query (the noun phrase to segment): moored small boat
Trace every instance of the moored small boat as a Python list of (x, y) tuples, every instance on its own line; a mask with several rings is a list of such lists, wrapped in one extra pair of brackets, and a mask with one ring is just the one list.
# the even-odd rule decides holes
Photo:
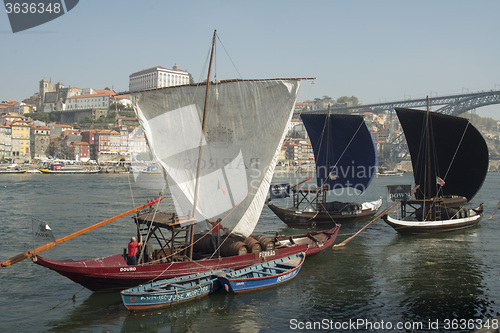
[(80, 168), (62, 167), (64, 168), (43, 169), (37, 169), (41, 172), (45, 174), (94, 174), (98, 173), (102, 170), (100, 169), (86, 169)]
[(289, 226), (297, 227), (298, 226), (310, 226), (331, 224), (335, 222), (343, 223), (356, 221), (369, 218), (375, 214), (380, 208), (382, 204), (382, 199), (380, 198), (370, 202), (365, 202), (361, 204), (336, 202), (328, 203), (332, 205), (337, 203), (342, 208), (334, 210), (303, 210), (291, 208), (282, 208), (275, 205), (272, 202), (268, 203), (268, 207), (285, 223)]
[(128, 310), (144, 310), (164, 307), (191, 300), (207, 295), (220, 289), (221, 285), (217, 277), (222, 274), (231, 272), (230, 268), (222, 270), (210, 271), (174, 278), (162, 280), (120, 291), (123, 303)]
[(296, 276), (305, 260), (305, 253), (299, 253), (294, 255), (258, 264), (242, 269), (231, 272), (218, 277), (219, 280), (226, 291), (237, 293), (256, 290), (273, 286), (289, 280)]
[(406, 235), (413, 234), (429, 234), (462, 229), (474, 226), (482, 219), (484, 213), (483, 204), (482, 204), (475, 208), (470, 209), (460, 208), (462, 209), (451, 208), (447, 208), (446, 211), (454, 211), (454, 213), (446, 219), (430, 220), (425, 220), (409, 217), (405, 219), (397, 219), (387, 215), (383, 216), (384, 221), (395, 229), (398, 233)]
[(26, 173), (26, 170), (12, 169), (0, 169), (0, 174), (15, 174)]

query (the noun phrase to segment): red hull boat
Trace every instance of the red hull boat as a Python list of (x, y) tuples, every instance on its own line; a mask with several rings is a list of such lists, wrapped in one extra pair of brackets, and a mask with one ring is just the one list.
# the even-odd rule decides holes
[(276, 249), (226, 257), (178, 262), (151, 264), (147, 263), (133, 266), (128, 265), (122, 255), (118, 254), (102, 258), (88, 260), (66, 261), (50, 260), (37, 256), (34, 262), (55, 271), (81, 285), (95, 292), (102, 292), (122, 290), (159, 279), (165, 279), (202, 272), (227, 268), (239, 269), (260, 263), (264, 260), (273, 260), (302, 252), (308, 255), (316, 254), (332, 245), (337, 236), (340, 224), (331, 229), (317, 232), (309, 232), (305, 234), (290, 236), (277, 236), (273, 239)]

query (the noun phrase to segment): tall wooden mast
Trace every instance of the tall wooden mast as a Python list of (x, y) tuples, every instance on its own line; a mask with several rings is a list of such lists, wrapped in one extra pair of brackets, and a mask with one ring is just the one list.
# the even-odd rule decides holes
[[(216, 38), (216, 29), (214, 31), (211, 50), (210, 61), (208, 71), (206, 86), (206, 90), (204, 106), (202, 118), (202, 134), (200, 138), (199, 151), (197, 167), (195, 189), (194, 194), (192, 218), (195, 218), (197, 208), (199, 192), (199, 180), (201, 169), (201, 162), (203, 146), (203, 140), (205, 135), (206, 127), (206, 121), (208, 105), (209, 92), (211, 73), (215, 48)], [(191, 245), (188, 257), (192, 259), (193, 249), (192, 245), (194, 241), (194, 224), (190, 225), (191, 239)]]

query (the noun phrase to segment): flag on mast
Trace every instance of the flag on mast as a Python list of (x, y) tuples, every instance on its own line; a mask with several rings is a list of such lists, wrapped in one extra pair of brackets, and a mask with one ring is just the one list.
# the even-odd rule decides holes
[(33, 218), (32, 217), (33, 233), (34, 240), (41, 241), (44, 243), (51, 242), (55, 242), (55, 238), (49, 225), (47, 224), (43, 221)]

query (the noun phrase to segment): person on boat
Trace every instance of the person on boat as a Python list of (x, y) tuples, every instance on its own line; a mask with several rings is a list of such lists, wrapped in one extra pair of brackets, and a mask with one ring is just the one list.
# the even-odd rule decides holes
[(131, 237), (131, 241), (128, 244), (127, 264), (130, 265), (137, 265), (137, 258), (138, 250), (137, 248), (142, 245), (142, 236), (143, 235), (139, 234), (140, 238), (139, 242), (137, 242), (136, 237)]
[(220, 242), (220, 231), (224, 231), (222, 230), (224, 229), (221, 223), (221, 219), (220, 218), (216, 220), (218, 221), (210, 221), (206, 220), (212, 225), (211, 233), (212, 239), (211, 237), (212, 245), (213, 245), (215, 250), (217, 250), (219, 246)]

